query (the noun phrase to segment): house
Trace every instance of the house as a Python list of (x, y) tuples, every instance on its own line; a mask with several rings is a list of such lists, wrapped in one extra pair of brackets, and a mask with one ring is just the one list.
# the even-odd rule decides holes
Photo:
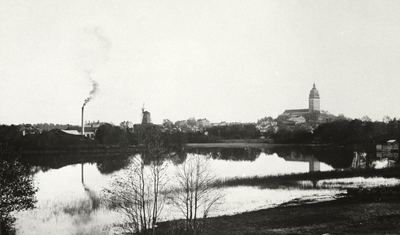
[(376, 147), (376, 151), (381, 152), (392, 152), (396, 151), (397, 152), (399, 148), (399, 145), (397, 141), (395, 140), (389, 140), (385, 143), (387, 144), (377, 144)]
[(63, 131), (65, 133), (73, 135), (81, 135), (80, 131), (79, 133), (78, 130), (60, 130)]
[(21, 132), (23, 136), (28, 135), (36, 134), (40, 134), (41, 133), (41, 129), (40, 131), (39, 129), (35, 127), (30, 124), (23, 124), (19, 126), (19, 127), (20, 134)]
[(302, 116), (295, 115), (291, 115), (289, 119), (288, 120), (288, 121), (293, 122), (296, 124), (306, 123), (306, 119)]
[[(93, 127), (91, 123), (87, 123), (84, 127), (84, 136), (91, 139), (94, 139), (95, 137), (96, 132), (98, 128), (101, 124), (95, 126), (94, 124)], [(78, 126), (69, 126), (67, 129), (63, 130), (62, 131), (68, 134), (75, 135), (82, 135), (82, 127)]]

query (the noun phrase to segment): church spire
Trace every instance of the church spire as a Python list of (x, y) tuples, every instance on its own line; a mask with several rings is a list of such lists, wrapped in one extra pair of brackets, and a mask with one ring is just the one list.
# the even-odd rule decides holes
[(320, 110), (320, 98), (319, 93), (315, 86), (315, 82), (314, 81), (312, 90), (310, 91), (309, 98), (309, 112), (312, 113), (317, 111), (318, 113)]

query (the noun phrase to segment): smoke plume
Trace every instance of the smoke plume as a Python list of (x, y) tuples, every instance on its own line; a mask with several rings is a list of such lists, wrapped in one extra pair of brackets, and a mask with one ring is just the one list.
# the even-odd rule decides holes
[(83, 104), (83, 108), (91, 99), (93, 99), (96, 94), (98, 91), (98, 83), (94, 80), (90, 78), (90, 80), (92, 84), (92, 89), (89, 94), (89, 95), (85, 100)]
[(78, 69), (84, 73), (86, 78), (90, 81), (92, 85), (92, 89), (89, 93), (89, 95), (84, 101), (82, 108), (95, 97), (99, 90), (98, 88), (99, 86), (98, 82), (92, 77), (105, 63), (108, 60), (111, 44), (107, 37), (102, 34), (100, 28), (96, 27), (94, 28), (86, 28), (81, 31), (79, 35), (78, 42), (78, 61), (77, 65)]

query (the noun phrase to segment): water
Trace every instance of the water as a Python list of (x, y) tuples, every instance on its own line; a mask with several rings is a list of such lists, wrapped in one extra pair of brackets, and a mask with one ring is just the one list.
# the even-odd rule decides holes
[[(100, 205), (101, 191), (105, 188), (109, 188), (114, 174), (121, 174), (133, 156), (124, 156), (99, 156), (95, 157), (79, 156), (41, 156), (30, 159), (33, 165), (37, 165), (32, 169), (35, 183), (39, 188), (37, 195), (37, 208), (30, 211), (16, 213), (18, 234), (109, 234), (113, 232), (112, 224), (120, 219), (120, 215)], [(284, 147), (286, 148), (262, 149), (193, 149), (188, 151), (187, 155), (182, 155), (171, 161), (168, 170), (169, 177), (173, 182), (173, 174), (175, 167), (195, 155), (207, 156), (211, 157), (210, 164), (211, 170), (221, 179), (240, 177), (262, 176), (305, 172), (317, 170), (326, 171), (352, 164), (342, 155), (352, 153), (345, 153), (341, 150), (334, 151), (325, 149)], [(354, 187), (367, 184), (379, 185), (386, 184), (397, 185), (400, 181), (393, 179), (358, 179), (334, 180), (326, 180), (317, 183), (321, 186), (316, 189), (310, 187), (269, 189), (257, 187), (244, 186), (232, 187), (223, 189), (225, 196), (223, 202), (209, 216), (227, 215), (271, 207), (286, 203), (299, 198), (329, 200), (341, 193), (344, 187)], [(181, 214), (171, 203), (166, 203), (163, 212), (160, 216), (160, 220), (166, 220), (183, 218)], [(313, 184), (310, 182), (299, 182), (300, 185)], [(330, 160), (333, 156), (333, 161), (324, 162), (325, 158)]]

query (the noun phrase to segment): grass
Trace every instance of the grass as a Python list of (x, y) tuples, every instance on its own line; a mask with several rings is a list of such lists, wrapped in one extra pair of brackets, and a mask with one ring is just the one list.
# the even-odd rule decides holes
[[(313, 204), (306, 204), (291, 206), (279, 207), (244, 213), (231, 216), (224, 216), (207, 219), (206, 234), (212, 235), (215, 234), (397, 234), (400, 229), (400, 203), (399, 199), (392, 201), (360, 201), (349, 198), (344, 198), (333, 201), (322, 202)], [(169, 234), (165, 232), (176, 223), (167, 222), (159, 224), (157, 234)]]
[(238, 177), (225, 179), (218, 182), (218, 187), (252, 186), (255, 186), (269, 188), (296, 187), (302, 187), (299, 185), (299, 181), (306, 181), (317, 182), (322, 180), (337, 179), (360, 177), (369, 178), (374, 177), (391, 178), (395, 178), (400, 179), (400, 166), (395, 166), (397, 167), (378, 169), (357, 169), (339, 170), (320, 172), (299, 173), (284, 175), (268, 176), (260, 177), (256, 176), (252, 177)]
[(113, 218), (108, 211), (101, 207), (99, 197), (93, 193), (93, 194), (87, 192), (90, 197), (73, 197), (66, 201), (61, 201), (57, 198), (49, 200), (41, 201), (37, 206), (37, 208), (29, 211), (19, 212), (17, 215), (17, 234), (79, 234), (83, 235), (100, 234), (111, 234), (112, 224), (112, 220)]

